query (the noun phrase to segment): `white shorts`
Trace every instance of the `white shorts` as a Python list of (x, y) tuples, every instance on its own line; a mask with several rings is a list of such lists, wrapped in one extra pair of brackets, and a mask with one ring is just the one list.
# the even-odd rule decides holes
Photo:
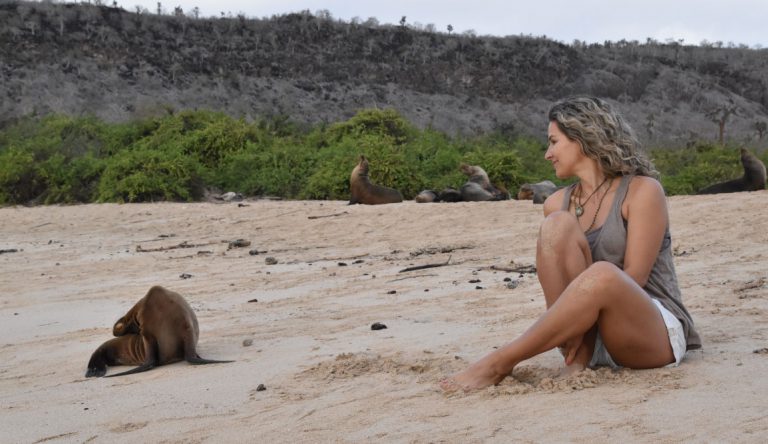
[[(668, 331), (668, 335), (675, 359), (675, 362), (669, 364), (665, 367), (671, 367), (678, 366), (685, 354), (687, 346), (682, 324), (679, 320), (656, 299), (652, 297), (652, 300), (656, 305), (661, 313)], [(595, 348), (591, 359), (588, 366), (591, 368), (602, 366), (609, 366), (615, 369), (620, 367), (612, 358), (605, 347), (599, 332), (598, 332), (595, 344)]]

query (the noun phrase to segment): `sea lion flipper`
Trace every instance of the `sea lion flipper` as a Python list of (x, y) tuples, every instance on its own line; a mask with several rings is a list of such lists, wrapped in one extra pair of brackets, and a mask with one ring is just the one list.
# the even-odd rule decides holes
[(86, 377), (101, 377), (105, 375), (107, 370), (107, 363), (102, 356), (98, 356), (95, 352), (90, 359), (85, 376)]
[(107, 377), (111, 377), (122, 376), (137, 373), (144, 372), (150, 370), (156, 366), (154, 362), (148, 362), (150, 363), (145, 363), (140, 366), (127, 371), (115, 374), (104, 376)]

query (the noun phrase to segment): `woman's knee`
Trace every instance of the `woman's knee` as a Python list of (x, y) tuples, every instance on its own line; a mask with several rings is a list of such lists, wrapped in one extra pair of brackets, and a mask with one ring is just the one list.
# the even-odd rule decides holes
[(589, 290), (589, 293), (598, 297), (602, 295), (607, 294), (621, 287), (624, 280), (622, 275), (623, 271), (618, 267), (612, 263), (605, 261), (597, 261), (592, 264), (584, 271), (580, 277), (582, 281), (581, 286)]
[(566, 211), (555, 211), (546, 217), (540, 226), (539, 233), (539, 243), (550, 246), (566, 244), (568, 239), (576, 237), (581, 233), (578, 221), (573, 215)]

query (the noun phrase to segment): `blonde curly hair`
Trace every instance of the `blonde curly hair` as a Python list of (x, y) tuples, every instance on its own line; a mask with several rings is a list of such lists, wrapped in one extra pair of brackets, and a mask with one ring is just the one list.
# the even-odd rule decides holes
[(557, 102), (549, 109), (548, 120), (557, 124), (558, 128), (570, 139), (579, 142), (584, 155), (599, 162), (605, 174), (609, 177), (615, 177), (623, 175), (638, 175), (658, 178), (658, 172), (646, 155), (629, 124), (604, 100), (593, 97), (570, 97)]

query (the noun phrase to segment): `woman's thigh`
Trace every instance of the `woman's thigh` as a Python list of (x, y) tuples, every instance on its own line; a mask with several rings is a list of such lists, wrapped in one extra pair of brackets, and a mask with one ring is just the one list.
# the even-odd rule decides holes
[(660, 311), (647, 293), (629, 276), (613, 265), (614, 270), (603, 271), (612, 275), (599, 289), (605, 292), (605, 301), (598, 316), (598, 328), (606, 348), (616, 362), (624, 366), (634, 368), (650, 368), (663, 366), (675, 360), (669, 340), (667, 329)]

